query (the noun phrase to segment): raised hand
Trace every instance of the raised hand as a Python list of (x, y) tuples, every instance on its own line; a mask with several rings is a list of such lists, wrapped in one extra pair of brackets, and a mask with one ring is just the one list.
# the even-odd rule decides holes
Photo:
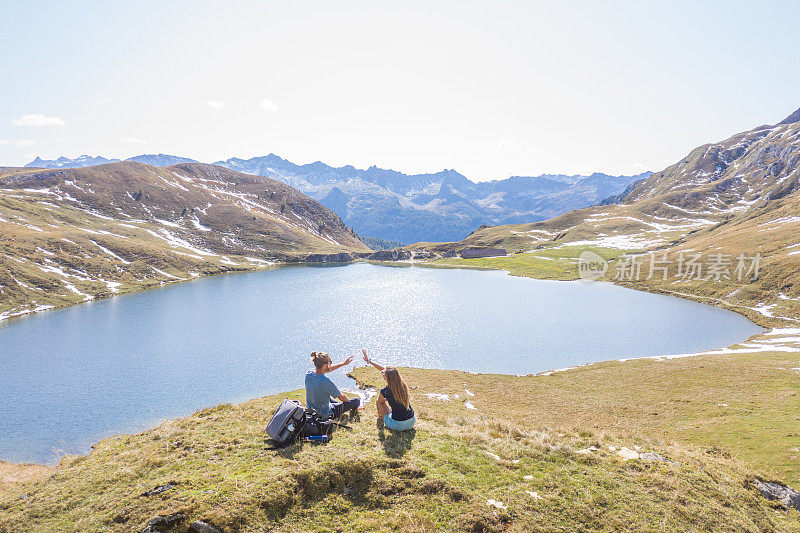
[(343, 363), (343, 365), (348, 365), (352, 362), (353, 358), (353, 356), (349, 356), (348, 359), (347, 357)]
[(362, 349), (363, 358), (365, 362), (379, 370), (382, 371), (384, 370), (384, 367), (380, 365), (369, 359), (369, 357), (368, 357), (365, 349)]

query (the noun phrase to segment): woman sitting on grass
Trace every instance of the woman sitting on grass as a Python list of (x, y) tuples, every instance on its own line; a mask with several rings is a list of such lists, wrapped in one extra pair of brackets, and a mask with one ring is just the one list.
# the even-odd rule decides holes
[(381, 372), (387, 384), (380, 392), (377, 398), (378, 415), (383, 417), (385, 428), (396, 431), (407, 431), (412, 429), (415, 423), (415, 417), (413, 409), (410, 405), (410, 400), (407, 386), (400, 376), (398, 370), (393, 367), (384, 367), (370, 360), (367, 355), (366, 350), (362, 350), (364, 361), (376, 368)]

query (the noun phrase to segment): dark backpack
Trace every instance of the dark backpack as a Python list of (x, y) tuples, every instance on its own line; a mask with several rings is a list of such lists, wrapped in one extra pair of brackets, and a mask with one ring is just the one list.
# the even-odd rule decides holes
[(279, 444), (283, 445), (290, 444), (295, 441), (302, 431), (305, 425), (306, 419), (305, 409), (299, 402), (287, 399), (284, 399), (276, 411), (266, 428), (267, 434)]
[(335, 426), (348, 428), (349, 426), (343, 425), (332, 419), (326, 419), (322, 417), (313, 409), (306, 409), (297, 401), (284, 399), (276, 411), (266, 428), (267, 433), (277, 444), (276, 448), (292, 444), (299, 438), (326, 435), (330, 436)]
[(312, 409), (306, 409), (305, 415), (306, 413), (305, 423), (301, 433), (301, 437), (318, 436), (326, 435), (330, 436), (335, 426), (347, 427), (330, 418), (326, 419), (322, 418), (317, 412)]

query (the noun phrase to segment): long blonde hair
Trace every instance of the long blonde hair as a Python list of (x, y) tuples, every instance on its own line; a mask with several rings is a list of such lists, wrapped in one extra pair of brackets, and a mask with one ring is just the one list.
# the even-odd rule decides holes
[(395, 400), (407, 409), (410, 407), (410, 399), (407, 385), (402, 379), (398, 371), (395, 367), (386, 367), (384, 371), (388, 386)]

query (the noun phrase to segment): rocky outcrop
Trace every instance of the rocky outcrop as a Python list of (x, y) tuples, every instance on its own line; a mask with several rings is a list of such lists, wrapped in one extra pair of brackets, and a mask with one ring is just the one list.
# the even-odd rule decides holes
[(186, 514), (178, 513), (168, 515), (155, 517), (148, 522), (146, 526), (140, 533), (150, 533), (170, 531), (187, 518)]
[(171, 482), (166, 484), (158, 486), (141, 494), (141, 497), (148, 497), (162, 493), (167, 491), (177, 486), (176, 483)]
[(359, 254), (347, 252), (339, 252), (341, 253), (323, 254), (310, 254), (305, 258), (304, 262), (311, 263), (342, 263), (351, 262), (358, 258)]
[(413, 255), (411, 251), (400, 249), (394, 249), (390, 250), (384, 250), (375, 252), (367, 255), (363, 258), (373, 261), (390, 261), (409, 260), (413, 258)]
[(760, 491), (763, 496), (770, 500), (779, 501), (788, 508), (793, 508), (800, 511), (800, 492), (779, 483), (759, 480), (761, 479), (756, 478), (751, 481), (750, 484)]
[(302, 262), (313, 263), (345, 263), (354, 261), (360, 259), (371, 261), (400, 261), (417, 260), (434, 259), (439, 257), (439, 255), (429, 250), (418, 250), (412, 251), (407, 249), (397, 248), (396, 249), (376, 251), (369, 253), (364, 253), (346, 252), (331, 254), (312, 254), (306, 257)]
[(188, 529), (189, 533), (221, 533), (221, 530), (205, 522), (200, 520), (196, 520), (190, 524)]

